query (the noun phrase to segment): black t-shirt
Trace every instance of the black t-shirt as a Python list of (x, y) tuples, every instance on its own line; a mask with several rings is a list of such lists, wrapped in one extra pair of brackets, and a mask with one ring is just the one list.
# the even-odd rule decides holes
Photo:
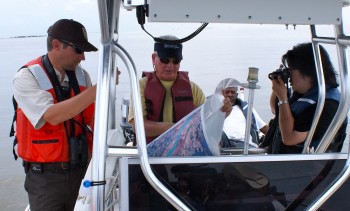
[[(326, 99), (325, 102), (324, 107), (316, 128), (313, 138), (313, 140), (320, 140), (323, 136), (326, 131), (327, 131), (328, 127), (332, 121), (335, 114), (338, 108), (339, 102), (338, 102), (334, 100)], [(316, 104), (308, 108), (297, 116), (298, 117), (294, 117), (295, 119), (294, 126), (294, 130), (301, 132), (305, 132), (310, 130), (316, 109)]]
[[(328, 127), (332, 121), (335, 114), (339, 105), (339, 102), (331, 99), (326, 99), (325, 102), (324, 107), (312, 139), (313, 141), (320, 140), (328, 129)], [(306, 132), (310, 130), (313, 120), (317, 105), (316, 104), (311, 106), (303, 111), (297, 116), (293, 114), (294, 120), (294, 130), (301, 132)], [(303, 143), (291, 146), (284, 145), (282, 142), (279, 130), (278, 133), (274, 133), (273, 141), (270, 144), (268, 151), (271, 153), (279, 153), (284, 154), (297, 153), (301, 153), (303, 149)], [(342, 136), (338, 137), (342, 139), (337, 139), (337, 141), (344, 140), (345, 130), (347, 125), (343, 123), (343, 124), (339, 132)], [(341, 144), (335, 144), (334, 146), (330, 146), (329, 148), (336, 151), (340, 151), (342, 146), (342, 142), (338, 142)], [(292, 103), (299, 99), (301, 95), (295, 92), (290, 101)]]

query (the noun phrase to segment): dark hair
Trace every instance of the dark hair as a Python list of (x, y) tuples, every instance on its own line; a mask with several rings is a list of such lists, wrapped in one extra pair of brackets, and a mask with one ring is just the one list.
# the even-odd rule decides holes
[[(312, 78), (314, 85), (317, 85), (317, 78), (316, 69), (313, 50), (312, 43), (305, 43), (294, 46), (292, 50), (287, 51), (287, 53), (282, 56), (282, 63), (287, 67), (294, 69), (298, 69), (301, 74), (308, 77)], [(330, 60), (329, 56), (327, 52), (323, 46), (319, 45), (325, 82), (327, 86), (328, 85), (335, 88), (339, 86), (337, 79), (337, 74)]]
[[(47, 39), (47, 51), (51, 51), (53, 49), (52, 42), (54, 39), (57, 39), (51, 36), (48, 36)], [(69, 46), (65, 43), (63, 43), (63, 48), (67, 48)]]
[(50, 36), (48, 36), (47, 39), (47, 50), (50, 51), (52, 50), (52, 42), (54, 38)]

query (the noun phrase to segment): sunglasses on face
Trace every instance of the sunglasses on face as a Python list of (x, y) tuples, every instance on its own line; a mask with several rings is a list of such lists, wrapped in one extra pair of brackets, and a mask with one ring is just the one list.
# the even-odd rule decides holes
[(61, 40), (61, 42), (67, 45), (72, 47), (75, 51), (77, 54), (82, 54), (85, 52), (83, 51), (77, 47), (73, 44), (71, 44), (66, 41)]
[(161, 63), (165, 64), (169, 64), (170, 61), (172, 61), (173, 65), (177, 65), (182, 61), (177, 59), (170, 60), (172, 59), (163, 59), (159, 58), (161, 62)]

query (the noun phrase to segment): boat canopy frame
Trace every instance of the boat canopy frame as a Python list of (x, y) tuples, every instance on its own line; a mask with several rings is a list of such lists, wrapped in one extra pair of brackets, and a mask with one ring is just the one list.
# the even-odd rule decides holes
[[(147, 151), (136, 66), (127, 51), (118, 44), (120, 8), (124, 8), (130, 10), (134, 9), (141, 3), (131, 0), (98, 0), (98, 8), (100, 21), (101, 39), (99, 55), (99, 69), (97, 83), (94, 142), (92, 166), (92, 181), (105, 181), (106, 163), (106, 157), (116, 157), (122, 160), (129, 159), (139, 163), (147, 181), (167, 200), (178, 210), (189, 210), (189, 208), (162, 184), (155, 176), (150, 166), (151, 163), (165, 163), (169, 162), (178, 163), (222, 162), (260, 162), (264, 160), (273, 160), (284, 161), (304, 159), (318, 159), (320, 155), (324, 159), (332, 158), (347, 160), (343, 170), (327, 189), (308, 209), (317, 210), (346, 180), (350, 174), (350, 154), (342, 154), (282, 155), (251, 155), (216, 157), (176, 158), (148, 158)], [(350, 45), (350, 38), (344, 35), (342, 20), (342, 6), (347, 1), (337, 0), (268, 0), (264, 1), (258, 0), (247, 1), (243, 0), (221, 0), (217, 1), (205, 0), (149, 0), (140, 4), (148, 8), (148, 22), (191, 22), (261, 24), (296, 25), (309, 25), (317, 69), (318, 84), (321, 90), (325, 90), (325, 85), (322, 70), (319, 48), (319, 43), (336, 44), (340, 72), (341, 98), (339, 108), (331, 125), (324, 136), (320, 145), (315, 153), (324, 153), (346, 116), (350, 106), (350, 98), (344, 97), (350, 94), (350, 90), (346, 48)], [(116, 78), (116, 58), (121, 59), (125, 65), (129, 75), (134, 106), (136, 137), (138, 141), (137, 148), (130, 147), (107, 146), (108, 139), (115, 138), (111, 135), (116, 128), (115, 118), (116, 114), (115, 98), (116, 88), (115, 84)], [(92, 186), (92, 202), (93, 210), (103, 210), (107, 208), (105, 202), (105, 185)], [(305, 154), (309, 152), (308, 146), (310, 142), (325, 102), (325, 92), (320, 92), (314, 120), (303, 151)], [(318, 37), (316, 33), (316, 25), (334, 25), (335, 37)], [(119, 210), (128, 210), (127, 197), (119, 193)], [(128, 189), (125, 177), (120, 177), (119, 184), (119, 191)], [(126, 162), (119, 162), (118, 171), (126, 170)], [(295, 11), (298, 11), (298, 17), (295, 16)]]

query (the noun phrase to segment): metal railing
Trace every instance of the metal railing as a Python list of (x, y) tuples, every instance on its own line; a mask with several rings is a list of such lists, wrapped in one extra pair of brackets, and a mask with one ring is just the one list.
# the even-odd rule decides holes
[[(150, 184), (167, 200), (178, 210), (189, 210), (189, 208), (162, 184), (155, 176), (151, 168), (147, 154), (146, 142), (141, 105), (138, 81), (136, 75), (136, 68), (131, 58), (125, 50), (113, 40), (113, 34), (118, 32), (119, 11), (122, 1), (104, 0), (98, 0), (98, 4), (100, 20), (101, 37), (99, 69), (96, 102), (94, 145), (92, 168), (92, 181), (104, 181), (106, 164), (105, 161), (107, 156), (115, 156), (120, 157), (129, 156), (133, 157), (138, 156), (143, 173)], [(136, 133), (138, 144), (137, 150), (133, 148), (108, 148), (106, 144), (108, 131), (115, 126), (111, 118), (115, 115), (115, 107), (111, 101), (115, 95), (115, 69), (114, 64), (116, 55), (122, 59), (128, 70), (129, 74), (132, 91), (134, 106)], [(336, 30), (336, 39), (317, 37), (313, 26), (311, 26), (312, 38), (317, 66), (317, 72), (320, 90), (325, 90), (322, 67), (319, 52), (318, 43), (332, 43), (336, 44), (338, 52), (338, 58), (340, 62), (341, 78), (342, 99), (337, 112), (331, 126), (327, 131), (320, 145), (315, 152), (324, 152), (327, 148), (345, 118), (343, 114), (349, 110), (350, 102), (345, 96), (349, 91), (349, 87), (348, 83), (349, 79), (347, 68), (345, 46), (350, 46), (350, 40), (342, 34), (342, 28), (338, 26)], [(309, 209), (317, 209), (344, 183), (350, 174), (349, 165), (350, 153), (347, 158), (348, 159), (343, 171), (322, 196)], [(93, 186), (92, 197), (93, 210), (104, 210), (105, 186)], [(311, 128), (307, 140), (308, 146), (322, 111), (325, 99), (325, 92), (319, 96), (314, 122)], [(127, 199), (122, 201), (127, 204)]]
[[(343, 33), (343, 26), (341, 25), (339, 26), (335, 26), (335, 33), (336, 37), (334, 40), (318, 38), (313, 39), (318, 42), (326, 41), (328, 43), (335, 44), (337, 48), (338, 57), (340, 74), (341, 86), (341, 100), (337, 112), (334, 117), (332, 121), (320, 143), (320, 144), (316, 150), (316, 153), (321, 153), (325, 152), (341, 126), (346, 118), (350, 105), (350, 100), (349, 96), (350, 90), (348, 69), (346, 57), (346, 47), (350, 45), (350, 41), (349, 37), (345, 37)], [(317, 210), (346, 182), (350, 175), (350, 149), (348, 149), (348, 154), (347, 161), (342, 171), (328, 186), (323, 193), (320, 194), (318, 198), (311, 203), (307, 209), (308, 210)]]

